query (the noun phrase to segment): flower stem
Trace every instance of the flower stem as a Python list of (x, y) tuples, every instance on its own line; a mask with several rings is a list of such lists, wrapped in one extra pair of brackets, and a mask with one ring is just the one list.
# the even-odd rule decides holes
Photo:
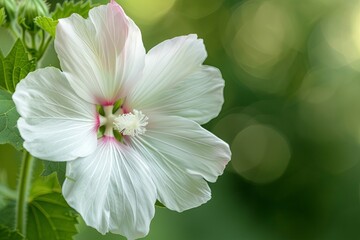
[(26, 236), (26, 231), (27, 209), (27, 204), (30, 186), (32, 171), (34, 159), (29, 152), (25, 151), (23, 157), (23, 159), (21, 165), (21, 169), (19, 181), (17, 190), (18, 196), (17, 194), (16, 213), (16, 218), (15, 227), (19, 232), (25, 236)]
[(44, 39), (44, 41), (39, 48), (38, 54), (37, 58), (39, 62), (40, 61), (47, 49), (50, 43), (51, 43), (52, 37), (47, 37), (46, 42)]

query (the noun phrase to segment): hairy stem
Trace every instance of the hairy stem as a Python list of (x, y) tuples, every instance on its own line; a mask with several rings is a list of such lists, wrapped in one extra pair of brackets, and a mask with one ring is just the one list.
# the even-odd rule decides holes
[(16, 213), (16, 218), (15, 227), (19, 232), (25, 236), (26, 236), (26, 231), (27, 209), (27, 204), (30, 187), (31, 178), (34, 159), (27, 151), (25, 151), (21, 165), (21, 170), (17, 190), (18, 196), (17, 194)]

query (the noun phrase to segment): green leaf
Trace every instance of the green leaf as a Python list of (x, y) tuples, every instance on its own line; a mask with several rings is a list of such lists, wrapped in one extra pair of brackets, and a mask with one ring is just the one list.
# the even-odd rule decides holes
[(0, 8), (0, 26), (2, 26), (6, 21), (6, 16), (5, 9), (4, 8)]
[(166, 206), (162, 204), (162, 203), (157, 200), (156, 199), (155, 206), (162, 208), (166, 208)]
[(75, 3), (73, 0), (69, 1), (67, 0), (62, 3), (62, 6), (58, 3), (55, 10), (52, 15), (52, 18), (56, 20), (61, 18), (65, 18), (70, 16), (72, 13), (76, 13), (80, 15), (85, 18), (87, 18), (89, 10), (96, 5), (92, 5), (90, 1), (80, 1)]
[(43, 16), (36, 17), (35, 19), (35, 23), (42, 29), (47, 32), (53, 37), (55, 37), (56, 33), (56, 27), (58, 23), (58, 19), (63, 18), (69, 17), (71, 14), (76, 13), (80, 15), (85, 18), (87, 18), (89, 10), (96, 5), (92, 5), (89, 1), (84, 1), (86, 2), (81, 1), (74, 3), (74, 1), (66, 1), (61, 5), (58, 3), (55, 10), (52, 15), (52, 18)]
[(62, 185), (65, 179), (66, 169), (66, 162), (56, 162), (43, 160), (44, 169), (42, 173), (41, 172), (41, 176), (47, 176), (53, 173), (54, 172), (56, 172), (59, 183)]
[[(0, 210), (4, 208), (11, 200), (16, 200), (17, 196), (17, 192), (9, 187), (7, 179), (7, 171), (4, 169), (0, 169)], [(1, 213), (0, 215), (1, 217)]]
[(41, 16), (34, 18), (35, 23), (42, 29), (47, 32), (53, 37), (55, 37), (56, 31), (56, 27), (58, 23), (58, 20), (55, 20), (49, 17)]
[(5, 76), (5, 59), (1, 51), (0, 49), (0, 89), (8, 90), (6, 89)]
[(4, 217), (0, 217), (0, 225), (4, 225), (12, 229), (15, 228), (15, 212), (16, 204), (15, 200), (12, 200), (8, 202), (8, 203), (5, 207), (0, 210), (0, 216), (6, 216), (6, 218)]
[(2, 225), (0, 225), (0, 240), (21, 240), (25, 238), (18, 232), (9, 228), (9, 227)]
[(0, 87), (14, 93), (16, 85), (22, 79), (31, 71), (35, 70), (35, 60), (29, 60), (28, 55), (25, 48), (20, 40), (17, 40), (13, 46), (10, 52), (5, 58), (0, 51)]
[[(4, 73), (4, 79), (6, 89), (10, 91), (10, 92), (14, 92), (17, 84), (20, 80), (24, 78), (27, 74), (35, 69), (35, 60), (29, 60), (28, 54), (20, 39), (18, 39), (15, 43), (10, 52), (4, 60), (2, 56), (0, 56), (3, 60), (2, 61), (2, 69)], [(2, 75), (0, 72), (0, 78)], [(2, 82), (0, 79), (0, 83)]]
[(23, 140), (21, 137), (17, 127), (16, 126), (19, 115), (16, 110), (15, 105), (9, 92), (0, 89), (0, 144), (11, 143), (16, 149), (21, 150), (22, 148)]
[(30, 192), (28, 208), (27, 233), (27, 239), (46, 240), (50, 239), (57, 240), (71, 240), (73, 235), (77, 234), (76, 224), (78, 223), (77, 218), (77, 214), (66, 202), (61, 193), (61, 188), (54, 173), (48, 176), (49, 177), (40, 178), (33, 183), (33, 187)]

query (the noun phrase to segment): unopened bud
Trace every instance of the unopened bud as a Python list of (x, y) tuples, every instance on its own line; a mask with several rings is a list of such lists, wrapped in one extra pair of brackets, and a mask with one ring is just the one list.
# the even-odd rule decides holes
[(27, 30), (31, 32), (35, 32), (39, 30), (38, 26), (35, 24), (34, 19), (35, 18), (39, 16), (47, 16), (49, 15), (49, 11), (47, 3), (43, 0), (23, 0), (20, 4), (19, 8), (19, 12), (18, 19), (20, 25)]
[(7, 26), (11, 23), (10, 22), (14, 20), (16, 15), (16, 4), (15, 0), (0, 0), (0, 9), (3, 8), (4, 8), (6, 16), (6, 19), (5, 26)]

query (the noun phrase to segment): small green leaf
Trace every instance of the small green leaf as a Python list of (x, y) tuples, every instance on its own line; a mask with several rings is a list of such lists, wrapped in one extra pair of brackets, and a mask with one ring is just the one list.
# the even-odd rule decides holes
[(0, 225), (0, 240), (21, 240), (25, 238), (18, 232), (9, 228), (9, 227), (2, 225)]
[(92, 5), (89, 1), (84, 1), (86, 2), (80, 1), (74, 4), (74, 1), (66, 1), (61, 5), (58, 3), (55, 10), (52, 15), (52, 18), (43, 16), (36, 17), (35, 19), (35, 23), (42, 29), (47, 32), (53, 37), (55, 37), (56, 33), (56, 27), (58, 23), (58, 19), (63, 18), (69, 17), (71, 14), (76, 13), (80, 15), (85, 18), (88, 16), (88, 13), (91, 8), (95, 6), (96, 5)]
[(166, 208), (166, 206), (162, 204), (162, 203), (157, 200), (156, 199), (155, 206), (162, 208)]
[(77, 218), (77, 214), (66, 202), (61, 193), (61, 188), (56, 178), (56, 174), (52, 174), (47, 177), (41, 178), (33, 182), (33, 186), (30, 192), (28, 207), (27, 234), (28, 239), (46, 240), (50, 239), (57, 240), (71, 240), (73, 235), (77, 234), (76, 224), (78, 223)]
[(49, 17), (41, 16), (34, 18), (35, 23), (42, 29), (47, 32), (53, 37), (55, 37), (56, 31), (56, 27), (58, 23), (58, 20), (55, 20)]
[[(10, 52), (6, 58), (2, 60), (5, 82), (6, 89), (10, 91), (10, 92), (14, 92), (17, 84), (20, 80), (24, 78), (27, 74), (35, 69), (35, 60), (29, 60), (28, 54), (26, 50), (19, 38), (15, 43)], [(0, 79), (0, 83), (2, 82)], [(0, 76), (1, 78), (1, 73)]]
[(70, 16), (72, 13), (76, 13), (80, 15), (85, 18), (87, 18), (89, 10), (96, 5), (92, 5), (90, 1), (80, 1), (75, 3), (73, 0), (69, 1), (67, 0), (62, 3), (62, 6), (58, 3), (55, 10), (52, 15), (52, 18), (56, 20), (61, 18), (65, 18)]
[(65, 179), (66, 169), (66, 162), (56, 162), (43, 160), (44, 170), (41, 174), (41, 176), (47, 176), (53, 173), (54, 172), (56, 172), (59, 183), (62, 185)]
[(2, 26), (6, 21), (6, 16), (5, 9), (4, 8), (0, 8), (0, 26)]
[(21, 137), (17, 127), (16, 126), (19, 115), (16, 110), (15, 105), (9, 92), (0, 89), (0, 144), (11, 143), (16, 149), (21, 150), (22, 148), (23, 140)]

